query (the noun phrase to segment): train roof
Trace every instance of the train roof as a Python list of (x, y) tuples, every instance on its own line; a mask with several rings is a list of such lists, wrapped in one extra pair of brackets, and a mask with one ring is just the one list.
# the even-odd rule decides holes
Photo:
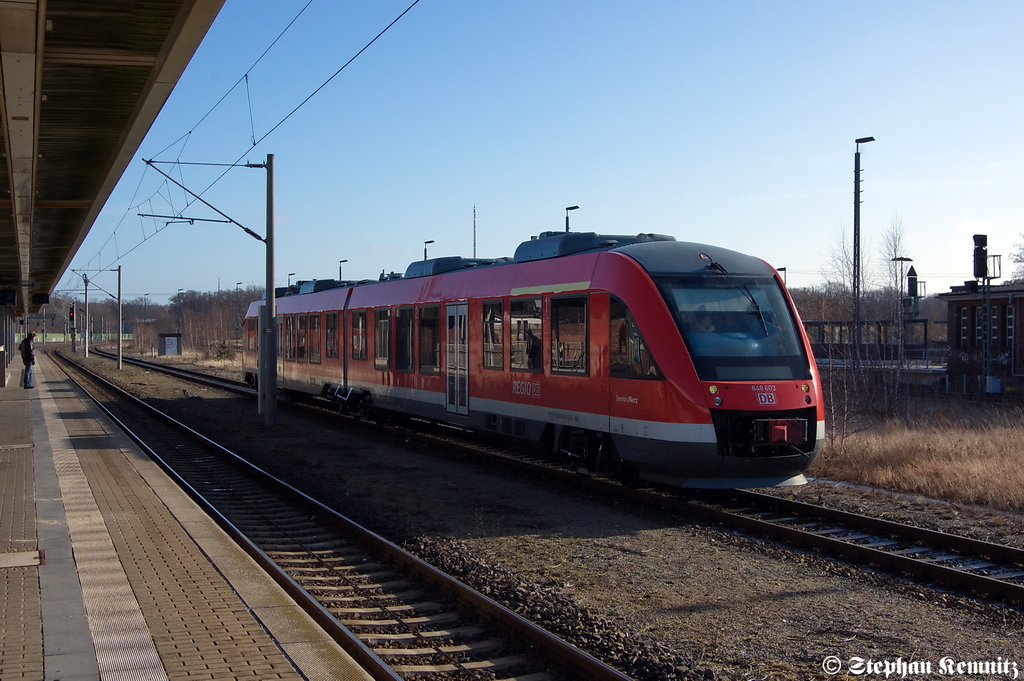
[(716, 246), (689, 242), (667, 243), (641, 243), (613, 249), (634, 259), (651, 275), (705, 274), (717, 271), (735, 275), (774, 276), (776, 270), (759, 258)]
[[(428, 277), (445, 273), (510, 265), (596, 252), (611, 251), (624, 254), (635, 260), (651, 274), (694, 274), (708, 272), (710, 261), (731, 274), (756, 275), (772, 275), (775, 271), (760, 259), (730, 250), (708, 245), (678, 241), (672, 236), (649, 233), (630, 235), (607, 235), (590, 232), (544, 232), (518, 245), (514, 256), (489, 259), (448, 256), (412, 262), (403, 273), (382, 274), (379, 280), (346, 281), (328, 280), (301, 281), (289, 288), (277, 289), (278, 297), (306, 294), (330, 289), (369, 285), (387, 281)], [(702, 253), (712, 260), (705, 260)]]

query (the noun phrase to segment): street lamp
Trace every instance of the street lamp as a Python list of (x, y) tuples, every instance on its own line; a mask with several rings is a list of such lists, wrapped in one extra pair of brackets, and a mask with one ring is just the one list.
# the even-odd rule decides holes
[(777, 272), (781, 272), (783, 274), (784, 284), (788, 283), (787, 282), (786, 278), (787, 272), (787, 268), (785, 267), (780, 267), (775, 269)]
[(424, 261), (428, 260), (427, 259), (427, 245), (435, 243), (435, 241), (433, 240), (427, 240), (429, 241), (424, 241)]
[(344, 279), (342, 273), (342, 265), (349, 261), (346, 259), (344, 260), (339, 260), (339, 281), (343, 281)]
[(288, 276), (287, 285), (290, 289), (291, 283), (291, 277), (295, 275), (295, 273), (288, 273)]
[(875, 137), (863, 137), (855, 140), (855, 164), (853, 237), (854, 241), (853, 255), (852, 291), (854, 307), (854, 328), (855, 364), (859, 364), (861, 337), (860, 319), (861, 305), (860, 231), (860, 157), (859, 144), (875, 141)]
[(239, 316), (240, 318), (239, 309), (239, 286), (244, 282), (236, 282), (235, 287), (236, 309), (235, 332), (236, 330), (236, 343), (239, 339), (240, 331), (240, 325), (241, 327)]
[(569, 211), (580, 209), (578, 205), (574, 206), (566, 207), (565, 209), (566, 213), (565, 218), (565, 232), (569, 233)]
[(900, 256), (891, 259), (891, 262), (899, 263), (899, 273), (897, 285), (898, 297), (900, 301), (900, 315), (901, 319), (905, 314), (907, 306), (904, 301), (907, 294), (905, 283), (905, 278), (904, 271), (905, 263), (913, 262), (912, 258)]
[(182, 293), (185, 289), (179, 288), (176, 296), (177, 300), (177, 304), (179, 313), (179, 331), (182, 335), (182, 341), (184, 336), (184, 329), (183, 300)]

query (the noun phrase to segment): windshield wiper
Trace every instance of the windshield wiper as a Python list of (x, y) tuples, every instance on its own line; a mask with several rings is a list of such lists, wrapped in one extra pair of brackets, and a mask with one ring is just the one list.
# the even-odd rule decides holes
[(708, 263), (708, 270), (722, 273), (728, 278), (734, 288), (742, 292), (751, 304), (754, 310), (752, 314), (757, 316), (765, 333), (766, 337), (770, 335), (768, 329), (767, 323), (761, 310), (761, 306), (756, 301), (753, 295), (746, 284), (741, 286), (721, 264), (716, 262), (707, 254), (702, 252), (698, 255), (701, 259)]

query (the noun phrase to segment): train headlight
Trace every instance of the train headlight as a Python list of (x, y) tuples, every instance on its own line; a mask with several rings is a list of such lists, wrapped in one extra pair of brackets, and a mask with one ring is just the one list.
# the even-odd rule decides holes
[(715, 397), (714, 402), (715, 406), (721, 406), (723, 402), (722, 398), (720, 397)]
[(802, 391), (806, 393), (808, 393), (810, 389), (810, 386), (807, 384), (803, 384), (801, 387)]
[(714, 395), (718, 394), (719, 390), (718, 386), (716, 385), (713, 385), (709, 386), (709, 392)]

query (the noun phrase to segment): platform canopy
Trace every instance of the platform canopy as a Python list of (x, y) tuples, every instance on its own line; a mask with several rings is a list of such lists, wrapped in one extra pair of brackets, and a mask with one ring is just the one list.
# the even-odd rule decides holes
[(97, 216), (220, 9), (225, 0), (0, 0), (0, 117), (2, 121), (3, 161), (0, 165), (0, 304), (14, 296), (16, 315), (36, 312), (55, 288), (93, 224)]

